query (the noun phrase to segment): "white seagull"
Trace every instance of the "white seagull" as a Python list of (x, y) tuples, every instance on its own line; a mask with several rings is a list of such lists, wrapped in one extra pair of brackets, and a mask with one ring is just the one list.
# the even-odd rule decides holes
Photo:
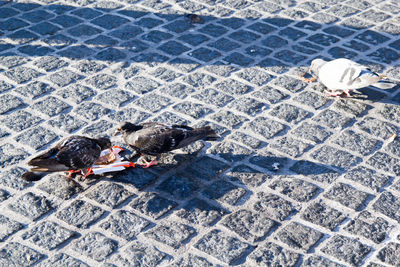
[[(385, 81), (380, 81), (387, 78), (386, 76), (373, 72), (367, 67), (345, 58), (341, 58), (330, 61), (326, 61), (318, 58), (313, 60), (309, 69), (308, 72), (313, 72), (317, 79), (319, 79), (322, 84), (326, 86), (329, 91), (327, 92), (327, 96), (339, 96), (343, 94), (350, 97), (350, 90), (358, 89), (372, 85), (381, 89), (388, 89), (394, 87), (396, 84)], [(303, 78), (304, 81), (309, 82), (315, 81), (315, 78), (307, 79)]]

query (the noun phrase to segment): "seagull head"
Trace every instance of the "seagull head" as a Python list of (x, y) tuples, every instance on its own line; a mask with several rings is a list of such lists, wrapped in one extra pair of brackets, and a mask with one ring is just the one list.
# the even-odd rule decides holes
[(101, 138), (96, 139), (96, 143), (101, 147), (101, 150), (107, 149), (111, 147), (111, 143), (110, 139), (105, 137), (101, 137)]
[(313, 72), (318, 78), (320, 68), (326, 63), (326, 61), (322, 59), (318, 58), (316, 59), (314, 59), (311, 63), (311, 65), (308, 72)]
[(144, 127), (133, 124), (129, 122), (123, 122), (118, 129), (114, 132), (113, 136), (117, 135), (118, 133), (125, 134), (137, 131), (138, 130), (143, 128)]

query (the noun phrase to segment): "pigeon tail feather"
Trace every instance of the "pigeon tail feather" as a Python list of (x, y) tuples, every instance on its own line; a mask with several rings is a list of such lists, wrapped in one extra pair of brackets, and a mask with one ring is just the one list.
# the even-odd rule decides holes
[(28, 164), (35, 167), (30, 169), (33, 171), (49, 172), (66, 171), (70, 169), (66, 166), (58, 162), (57, 159), (45, 159), (35, 158), (30, 161), (29, 162)]

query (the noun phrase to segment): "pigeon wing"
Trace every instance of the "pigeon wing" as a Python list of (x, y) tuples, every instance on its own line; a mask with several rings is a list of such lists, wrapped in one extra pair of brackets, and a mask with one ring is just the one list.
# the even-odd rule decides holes
[(77, 136), (67, 140), (61, 145), (60, 150), (56, 157), (59, 162), (74, 170), (87, 168), (94, 164), (94, 162), (100, 157), (101, 149), (96, 142), (88, 138), (84, 137)]

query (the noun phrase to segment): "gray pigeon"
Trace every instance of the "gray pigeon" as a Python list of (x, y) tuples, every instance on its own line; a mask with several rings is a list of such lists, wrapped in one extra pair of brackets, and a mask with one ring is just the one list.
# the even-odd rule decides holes
[(143, 156), (148, 155), (156, 156), (156, 158), (150, 162), (145, 161), (144, 167), (146, 168), (157, 164), (157, 159), (159, 154), (184, 147), (198, 140), (204, 139), (207, 140), (215, 140), (219, 137), (211, 127), (207, 126), (199, 128), (194, 128), (183, 125), (166, 125), (155, 122), (149, 122), (137, 125), (125, 121), (116, 131), (114, 135), (121, 133), (126, 144), (127, 144)]
[(381, 89), (388, 89), (396, 86), (393, 83), (380, 81), (388, 77), (373, 72), (365, 66), (345, 58), (340, 58), (330, 61), (326, 61), (322, 59), (314, 59), (311, 63), (309, 71), (313, 72), (315, 76), (319, 79), (321, 83), (327, 87), (329, 91), (327, 93), (328, 96), (339, 96), (343, 94), (350, 97), (350, 90), (358, 89), (372, 85)]
[(94, 139), (82, 136), (75, 135), (63, 139), (54, 147), (30, 160), (27, 165), (34, 166), (30, 171), (23, 174), (22, 178), (28, 181), (35, 181), (39, 180), (43, 177), (43, 173), (67, 171), (69, 174), (68, 178), (75, 172), (82, 172), (87, 170), (85, 177), (90, 174), (91, 167), (98, 159), (102, 150), (112, 147), (109, 138), (102, 138)]

